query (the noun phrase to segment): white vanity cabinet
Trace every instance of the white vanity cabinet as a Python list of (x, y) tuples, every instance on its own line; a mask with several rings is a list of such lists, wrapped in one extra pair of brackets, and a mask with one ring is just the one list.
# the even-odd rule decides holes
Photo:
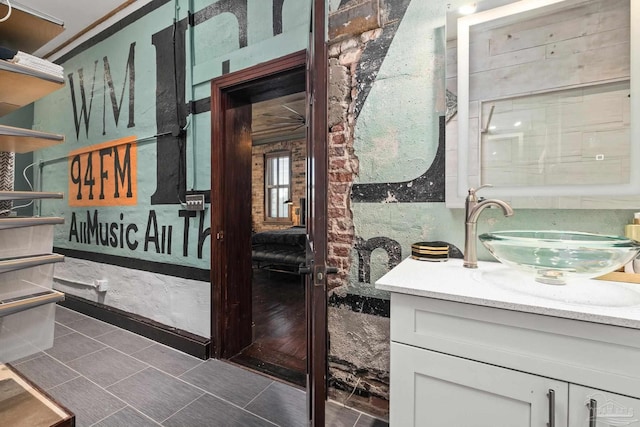
[(569, 384), (569, 427), (599, 427), (640, 426), (640, 399), (631, 398), (626, 396), (573, 384)]
[(640, 400), (617, 394), (474, 361), (392, 342), (391, 347), (392, 397), (392, 425), (405, 426), (500, 427), (533, 426), (547, 426), (552, 416), (556, 427), (610, 427), (640, 425)]
[[(391, 426), (503, 427), (532, 426), (545, 426), (550, 417), (554, 417), (556, 427), (567, 427), (567, 407), (568, 387), (567, 383), (469, 360), (398, 343), (391, 343)], [(549, 399), (555, 400), (555, 408), (550, 412)]]
[[(378, 281), (376, 287), (391, 291), (391, 328), (390, 421), (392, 426), (449, 427), (568, 427), (640, 426), (640, 306), (589, 307), (564, 301), (543, 300), (481, 283), (487, 272), (507, 267), (492, 263), (482, 263), (479, 270), (465, 270), (457, 260), (435, 264), (407, 259)], [(640, 285), (628, 288), (640, 296)], [(603, 281), (602, 286), (627, 286)]]

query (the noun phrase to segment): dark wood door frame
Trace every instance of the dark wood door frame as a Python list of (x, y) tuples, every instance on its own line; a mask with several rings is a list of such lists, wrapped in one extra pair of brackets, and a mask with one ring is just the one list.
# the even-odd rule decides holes
[[(238, 197), (238, 190), (235, 185), (246, 185), (242, 179), (236, 177), (234, 151), (228, 145), (238, 142), (236, 133), (242, 133), (250, 129), (251, 123), (250, 104), (305, 90), (306, 73), (305, 68), (307, 57), (306, 51), (301, 51), (214, 79), (211, 83), (211, 226), (212, 233), (211, 258), (211, 329), (214, 358), (231, 357), (251, 343), (251, 282), (240, 279), (240, 283), (228, 283), (240, 273), (230, 270), (246, 268), (246, 259), (250, 273), (250, 223), (244, 224), (246, 232), (233, 224), (238, 221), (236, 209), (243, 209), (240, 205), (229, 201)], [(243, 262), (237, 259), (240, 254), (246, 254)], [(249, 115), (244, 114), (248, 107)]]
[(325, 406), (327, 395), (328, 367), (327, 292), (327, 273), (333, 273), (335, 269), (327, 267), (327, 198), (328, 176), (328, 60), (326, 34), (326, 0), (313, 0), (311, 20), (310, 49), (308, 60), (307, 95), (311, 100), (308, 110), (308, 179), (311, 183), (308, 196), (310, 212), (308, 226), (311, 230), (310, 237), (311, 251), (307, 262), (310, 274), (306, 277), (307, 293), (308, 333), (308, 367), (307, 394), (309, 422), (312, 427), (325, 426)]

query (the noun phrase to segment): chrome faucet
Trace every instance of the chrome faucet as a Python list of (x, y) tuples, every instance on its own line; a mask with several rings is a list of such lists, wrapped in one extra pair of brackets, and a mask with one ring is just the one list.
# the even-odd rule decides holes
[(465, 240), (464, 259), (463, 266), (469, 268), (477, 268), (477, 221), (480, 214), (485, 208), (493, 206), (501, 207), (506, 217), (512, 216), (514, 213), (510, 205), (503, 201), (495, 199), (479, 199), (476, 194), (480, 189), (492, 186), (487, 184), (481, 186), (476, 189), (472, 188), (468, 189), (468, 194), (465, 205)]

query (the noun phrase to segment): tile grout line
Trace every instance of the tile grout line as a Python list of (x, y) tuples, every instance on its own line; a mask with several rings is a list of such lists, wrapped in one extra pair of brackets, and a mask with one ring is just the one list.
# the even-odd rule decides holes
[(188, 384), (194, 386), (194, 385), (184, 380), (178, 376), (166, 371), (159, 367), (151, 364), (150, 363), (136, 357), (132, 355), (128, 355), (131, 357), (140, 362), (145, 363), (149, 367), (155, 369), (160, 372), (177, 380), (179, 380), (186, 384)]
[[(127, 407), (131, 408), (131, 409), (145, 418), (158, 425), (159, 426), (161, 426), (161, 424), (133, 406), (129, 404), (128, 403)], [(127, 408), (123, 408), (122, 410), (126, 409)]]
[(74, 330), (63, 324), (58, 322), (53, 322), (69, 330), (70, 331), (62, 335), (56, 336), (55, 335), (55, 324), (54, 327), (54, 339), (56, 338), (60, 338), (70, 334), (74, 332)]
[(345, 408), (353, 412), (360, 414), (357, 421), (363, 416), (369, 417), (375, 420), (378, 420), (385, 423), (389, 426), (389, 422), (379, 417), (372, 414), (367, 413), (353, 407), (349, 406), (342, 402), (340, 402), (336, 400), (331, 399), (327, 399), (326, 402), (333, 402), (337, 406)]
[[(194, 368), (207, 361), (200, 359), (171, 347), (134, 333), (118, 326), (109, 324), (109, 323), (101, 321), (90, 316), (85, 315), (63, 307), (65, 309), (72, 312), (105, 324), (110, 326), (114, 329), (99, 335), (94, 338), (74, 329), (67, 325), (63, 325), (70, 329), (74, 332), (93, 340), (105, 346), (113, 349), (127, 356), (132, 357), (139, 361), (151, 366), (155, 366), (133, 355), (156, 345), (159, 345), (176, 352), (194, 359), (200, 362), (199, 364), (188, 370), (185, 373)], [(115, 332), (119, 330), (126, 332), (135, 336), (140, 337), (151, 342), (148, 346), (142, 348), (131, 354), (128, 354), (103, 342), (96, 339), (95, 338), (103, 336), (109, 333)], [(176, 376), (156, 367), (158, 370), (171, 376), (177, 378)], [(185, 374), (183, 373), (179, 375)]]
[(53, 389), (69, 382), (75, 380), (79, 378), (83, 378), (97, 387), (110, 395), (115, 398), (119, 401), (125, 404), (125, 406), (132, 406), (105, 388), (91, 380), (91, 379), (85, 376), (81, 373), (77, 371), (63, 362), (50, 355), (46, 355), (56, 361), (77, 374), (79, 376), (71, 380), (66, 381), (62, 383), (48, 389), (49, 390)]
[[(146, 367), (121, 379), (113, 383), (108, 386), (107, 387), (111, 387), (116, 385), (123, 381), (128, 379), (148, 369), (153, 368), (155, 367), (148, 365)], [(106, 390), (106, 386), (105, 389)]]
[[(113, 329), (103, 333), (93, 336), (88, 335), (85, 333), (76, 329), (75, 329), (71, 326), (74, 323), (79, 323), (81, 321), (75, 322), (74, 322), (70, 325), (62, 325), (65, 326), (74, 332), (82, 335), (88, 338), (90, 338), (99, 342), (101, 342), (95, 339), (98, 337), (100, 337), (109, 333), (114, 332), (116, 327), (114, 325), (106, 324), (108, 325)], [(93, 319), (96, 320), (98, 319)]]
[(74, 371), (77, 375), (77, 376), (62, 382), (62, 383), (56, 385), (48, 388), (49, 389), (43, 389), (48, 392), (53, 389), (59, 386), (66, 384), (79, 378), (83, 376), (75, 371)]
[(173, 377), (179, 379), (179, 376), (183, 375), (188, 372), (197, 367), (202, 365), (206, 360), (199, 359), (187, 354), (180, 351), (167, 346), (163, 346), (173, 351), (182, 355), (186, 355), (198, 361), (199, 363), (193, 367), (188, 369), (184, 372), (178, 375), (175, 375), (171, 373), (166, 371), (161, 368), (143, 360), (136, 356), (136, 354), (153, 346), (158, 345), (163, 345), (160, 343), (155, 342), (149, 346), (139, 350), (131, 354), (128, 354), (128, 356), (145, 363), (168, 375)]
[(178, 376), (175, 377), (181, 377), (179, 376), (185, 375), (195, 369), (201, 366), (205, 363), (206, 363), (206, 360), (201, 360), (201, 363), (187, 370)]
[[(238, 408), (244, 410), (244, 408), (235, 403), (228, 400), (222, 397), (208, 391), (179, 377), (172, 377), (179, 381), (196, 389), (212, 396), (222, 401)], [(165, 372), (158, 369), (158, 371), (159, 371), (168, 375), (171, 375), (166, 373)]]
[(108, 418), (116, 414), (121, 411), (127, 407), (130, 407), (130, 405), (126, 404), (128, 405), (124, 408), (122, 408), (118, 409), (99, 420), (91, 424), (90, 425), (90, 426), (94, 426)]
[[(96, 338), (105, 335), (114, 331), (116, 327), (113, 325), (106, 323), (104, 324), (107, 325), (112, 329), (94, 336), (87, 335), (87, 334), (73, 327), (74, 324), (82, 322), (84, 320), (80, 320), (67, 325), (62, 325), (75, 332), (76, 332), (84, 335), (90, 338)], [(99, 320), (91, 318), (94, 320), (98, 321)]]
[[(131, 354), (129, 354), (121, 350), (101, 341), (97, 340), (94, 340), (103, 345), (106, 346), (103, 348), (109, 348), (126, 356), (133, 358), (138, 361), (142, 362), (150, 366), (152, 366), (150, 364), (132, 355), (138, 352), (148, 348), (154, 345), (154, 343), (153, 343), (148, 346), (138, 350), (135, 352)], [(115, 332), (116, 331), (112, 331), (108, 333)], [(105, 335), (107, 334), (102, 334)]]
[[(272, 380), (268, 385), (253, 398), (246, 404), (243, 407), (243, 409), (245, 409), (254, 401), (261, 395), (270, 387), (274, 384), (275, 381)], [(248, 412), (250, 412), (249, 410)]]
[(39, 351), (40, 355), (37, 355), (37, 352), (32, 355), (33, 357), (28, 356), (24, 356), (28, 358), (21, 358), (25, 360), (21, 360), (19, 363), (9, 362), (13, 366), (17, 368), (19, 366), (27, 362), (29, 362), (44, 356), (47, 355), (44, 351)]
[[(155, 346), (155, 342), (151, 341), (153, 342), (147, 346), (140, 349), (139, 349), (133, 353), (129, 354), (126, 355), (128, 355), (132, 357), (133, 357), (132, 354), (140, 352), (149, 348), (153, 346), (154, 344)], [(139, 337), (141, 337), (148, 340), (148, 338), (144, 337), (141, 336), (141, 335), (133, 334)], [(131, 333), (130, 331), (129, 333)]]
[[(69, 360), (63, 363), (66, 365), (67, 365), (67, 363), (73, 362), (86, 357), (89, 356), (94, 355), (99, 352), (107, 348), (105, 347), (99, 349), (83, 355)], [(51, 354), (47, 353), (45, 353), (49, 355)]]
[[(175, 377), (163, 371), (152, 366), (150, 368), (156, 369), (160, 372), (164, 373), (187, 385), (196, 389), (204, 393), (203, 394), (209, 395), (239, 409), (243, 411), (259, 418), (272, 424), (277, 425), (269, 420), (264, 418), (259, 415), (249, 411), (239, 405), (224, 398), (208, 391), (179, 377)], [(265, 389), (275, 381), (271, 380), (272, 381)]]
[[(119, 352), (131, 357), (148, 365), (147, 367), (116, 382), (107, 387), (110, 387), (132, 376), (151, 368), (156, 370), (169, 376), (201, 392), (202, 393), (196, 400), (207, 394), (212, 396), (247, 413), (275, 426), (278, 426), (271, 421), (262, 417), (261, 415), (255, 414), (236, 404), (212, 393), (209, 393), (208, 391), (188, 382), (181, 378), (164, 371), (158, 368), (143, 361), (132, 355), (128, 355), (125, 353), (106, 344), (96, 340), (98, 342), (106, 346), (102, 349), (107, 348), (111, 348)], [(74, 369), (70, 367), (63, 362), (45, 353), (47, 355), (58, 362), (79, 375), (78, 377), (74, 378), (74, 380), (81, 377), (92, 383), (109, 394), (125, 404), (125, 405), (133, 408), (137, 410), (134, 406), (131, 405), (126, 401), (115, 395), (105, 388), (92, 381)], [(271, 380), (271, 382), (258, 394), (262, 394), (269, 386), (276, 381)], [(152, 347), (151, 346), (157, 344), (163, 345), (159, 343), (154, 342), (149, 346), (144, 348)], [(67, 383), (73, 380), (70, 380), (51, 388), (59, 387), (57, 386)], [(77, 334), (84, 335), (83, 333), (74, 330)], [(207, 361), (202, 361), (198, 366), (202, 365)], [(167, 347), (179, 353), (182, 353), (172, 348)], [(93, 339), (93, 338), (87, 336), (88, 338)], [(190, 405), (193, 401), (189, 403)], [(121, 410), (125, 408), (120, 408)], [(172, 417), (175, 413), (171, 415)], [(75, 360), (80, 358), (76, 358)], [(165, 419), (163, 422), (167, 420)]]
[[(73, 332), (95, 341), (100, 344), (104, 346), (100, 349), (68, 361), (71, 362), (105, 349), (109, 348), (126, 356), (133, 358), (138, 361), (145, 364), (148, 367), (152, 367), (162, 372), (175, 378), (177, 377), (133, 355), (134, 354), (149, 348), (159, 343), (153, 341), (139, 335), (133, 333), (124, 329), (114, 326), (115, 329), (104, 334), (98, 335), (100, 336), (120, 330), (124, 331), (151, 341), (151, 344), (146, 347), (142, 348), (131, 354), (128, 354), (121, 350), (117, 348), (111, 346), (90, 336), (84, 334), (71, 328)], [(54, 358), (54, 359), (66, 365), (67, 367), (66, 363), (60, 361)], [(115, 384), (121, 381), (122, 379), (114, 383)], [(145, 369), (141, 369), (139, 372), (143, 371)], [(176, 351), (180, 353), (178, 350), (172, 349)], [(49, 355), (45, 350), (45, 354)]]
[(361, 413), (360, 412), (352, 427), (356, 427), (359, 421), (363, 414)]
[[(248, 403), (243, 407), (193, 384), (177, 376), (165, 371), (133, 355), (155, 345), (160, 345), (178, 353), (183, 354), (191, 358), (198, 360), (200, 363), (179, 375), (183, 375), (207, 362), (207, 360), (203, 360), (187, 354), (173, 348), (147, 338), (117, 326), (113, 325), (115, 329), (99, 336), (102, 336), (120, 330), (148, 340), (152, 343), (148, 346), (138, 350), (134, 353), (128, 354), (122, 351), (72, 328), (66, 325), (62, 325), (67, 327), (76, 333), (85, 337), (93, 340), (105, 346), (101, 349), (72, 360), (73, 361), (106, 348), (110, 348), (118, 352), (135, 359), (147, 365), (145, 368), (122, 379), (108, 386), (108, 388), (150, 368), (154, 369), (179, 381), (201, 392), (200, 398), (205, 395), (210, 395), (253, 416), (258, 418), (272, 425), (277, 426), (275, 423), (265, 418), (246, 409), (246, 406), (253, 402), (256, 398), (266, 391), (266, 389), (276, 382), (273, 380), (259, 393)], [(99, 385), (69, 366), (65, 363), (46, 353), (45, 354), (75, 372), (81, 377), (90, 382), (125, 404), (127, 406), (131, 407), (138, 412), (140, 411), (126, 401), (112, 393), (104, 387)], [(269, 378), (249, 370), (247, 371), (260, 377)], [(54, 388), (73, 380), (70, 380), (51, 388)], [(75, 313), (77, 312), (64, 308)], [(90, 316), (85, 316), (92, 319)], [(148, 417), (147, 415), (141, 412), (144, 415)], [(79, 378), (77, 376), (74, 380)]]
[[(237, 408), (240, 410), (258, 418), (271, 424), (280, 427), (280, 426), (269, 420), (242, 407), (235, 403), (225, 399), (200, 387), (190, 383), (178, 377), (174, 377), (174, 378), (195, 389), (203, 393), (202, 394), (184, 407), (177, 411), (169, 417), (161, 422), (164, 423), (169, 418), (192, 403), (204, 396), (207, 395), (211, 396), (227, 404)], [(164, 371), (158, 370), (161, 372), (166, 374)], [(150, 366), (151, 369), (156, 367)], [(269, 387), (270, 383), (265, 389)], [(261, 393), (265, 391), (263, 390)]]
[(160, 422), (158, 423), (162, 425), (165, 422), (170, 418), (177, 414), (184, 409), (190, 405), (195, 402), (206, 394), (206, 392), (204, 392), (197, 397), (177, 410), (169, 416), (164, 419)]
[[(245, 409), (248, 404), (252, 402), (268, 388), (277, 381), (272, 380), (266, 387), (248, 403), (243, 407), (220, 396), (210, 392), (200, 387), (185, 380), (179, 376), (176, 376), (144, 361), (131, 354), (129, 356), (148, 365), (147, 368), (141, 370), (110, 385), (110, 387), (147, 369), (152, 368), (183, 383), (200, 391), (203, 393), (199, 398), (206, 394), (206, 395), (210, 395), (228, 404), (236, 407), (250, 414), (274, 425), (278, 425), (271, 421), (246, 409)], [(183, 375), (197, 367), (201, 366), (207, 362), (203, 360), (196, 366), (179, 375)], [(267, 378), (269, 378), (252, 371), (247, 371), (257, 376)], [(119, 351), (124, 354), (124, 353), (119, 350), (114, 348), (114, 350)], [(168, 347), (169, 348), (180, 353), (179, 351)], [(163, 345), (159, 343), (155, 343), (151, 345), (159, 344)], [(223, 363), (225, 362), (221, 361), (219, 362)]]
[[(110, 333), (119, 331), (123, 331), (127, 333), (141, 338), (150, 342), (151, 343), (147, 346), (137, 350), (136, 352), (144, 350), (154, 345), (159, 344), (164, 345), (141, 335), (135, 333), (128, 330), (101, 320), (95, 318), (64, 307), (56, 305), (56, 311), (59, 307), (71, 312), (111, 327), (113, 329), (98, 335), (94, 337), (87, 335), (82, 332), (75, 329), (69, 325), (58, 322), (56, 322), (62, 325), (76, 333), (78, 333), (88, 338), (94, 339), (96, 341), (107, 346), (112, 347), (94, 338), (101, 337)], [(168, 346), (164, 346), (166, 347), (184, 354), (187, 354)], [(70, 323), (71, 324), (76, 323), (82, 320), (78, 320)], [(113, 348), (116, 350), (120, 351), (120, 350)], [(190, 355), (188, 356), (195, 357)], [(66, 334), (65, 336), (70, 334)], [(121, 352), (125, 354), (127, 353)], [(130, 356), (132, 355), (126, 354)]]
[[(108, 392), (118, 399), (120, 398), (109, 391), (105, 388), (116, 384), (125, 379), (129, 378), (134, 375), (145, 370), (146, 369), (153, 366), (146, 362), (109, 345), (84, 334), (71, 328), (68, 328), (74, 331), (73, 332), (95, 341), (104, 346), (100, 349), (68, 361), (64, 362), (54, 357), (45, 351), (43, 353), (58, 362), (62, 364), (69, 369), (77, 373), (78, 375), (83, 377), (97, 386)], [(71, 367), (67, 363), (75, 361), (87, 356), (94, 354), (105, 349), (111, 349), (124, 355), (132, 358), (146, 365), (146, 367), (124, 378), (123, 378), (108, 386), (104, 387), (91, 380), (83, 374)], [(144, 348), (151, 347), (155, 343), (153, 343)], [(125, 330), (118, 327), (114, 326), (114, 328)], [(108, 333), (115, 332), (115, 330), (107, 332)], [(54, 346), (55, 344), (55, 338), (54, 340)], [(130, 406), (127, 402), (128, 407)]]
[[(118, 332), (125, 332), (125, 333), (149, 342), (150, 343), (146, 346), (136, 350), (135, 353), (146, 349), (158, 343), (144, 336), (130, 331), (126, 329), (122, 328), (118, 326), (109, 324), (109, 325), (113, 326), (114, 329), (96, 337), (104, 337), (105, 335), (112, 334)], [(106, 345), (110, 345), (100, 341), (98, 341)]]

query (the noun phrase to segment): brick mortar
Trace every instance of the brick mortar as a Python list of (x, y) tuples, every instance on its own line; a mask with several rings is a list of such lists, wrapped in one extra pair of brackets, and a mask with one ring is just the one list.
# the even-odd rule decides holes
[[(330, 68), (330, 92), (329, 103), (330, 117), (336, 123), (330, 123), (328, 135), (328, 147), (329, 157), (328, 180), (328, 265), (342, 266), (337, 274), (329, 277), (328, 282), (329, 293), (348, 284), (351, 261), (351, 254), (342, 255), (345, 251), (340, 249), (347, 245), (353, 248), (355, 241), (355, 230), (350, 196), (351, 188), (359, 170), (359, 161), (354, 150), (354, 139), (355, 121), (354, 110), (358, 87), (356, 74), (357, 66), (366, 45), (370, 41), (380, 36), (382, 29), (378, 28), (359, 35), (340, 40), (329, 45), (328, 52)], [(342, 77), (346, 71), (346, 81), (334, 81), (331, 77), (338, 75)], [(331, 90), (332, 85), (344, 84), (346, 90)]]
[[(356, 118), (354, 114), (356, 100), (358, 95), (357, 66), (367, 43), (381, 35), (382, 29), (375, 29), (354, 37), (344, 39), (329, 45), (329, 57), (330, 75), (328, 152), (329, 156), (328, 183), (328, 265), (338, 267), (338, 274), (328, 277), (328, 293), (345, 293), (347, 288), (352, 261), (352, 254), (355, 243), (355, 229), (350, 195), (353, 182), (359, 171), (359, 160), (354, 150), (354, 138)], [(383, 417), (388, 414), (388, 373), (374, 372), (364, 367), (357, 367), (350, 362), (336, 360), (329, 348), (330, 395), (335, 398), (349, 400), (352, 406)], [(335, 76), (344, 79), (338, 82), (331, 80)], [(344, 87), (331, 87), (343, 83)]]

